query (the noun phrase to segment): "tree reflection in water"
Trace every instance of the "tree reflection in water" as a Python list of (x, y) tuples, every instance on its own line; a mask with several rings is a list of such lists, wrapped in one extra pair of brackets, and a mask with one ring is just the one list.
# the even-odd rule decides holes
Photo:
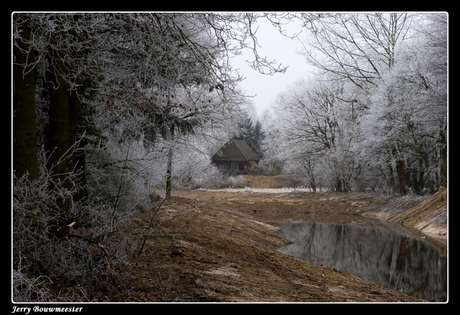
[(280, 227), (278, 234), (295, 242), (277, 250), (280, 252), (314, 264), (321, 264), (328, 267), (339, 269), (362, 278), (403, 292), (412, 296), (430, 301), (446, 301), (447, 295), (447, 258), (441, 256), (437, 250), (420, 240), (395, 228), (382, 224), (373, 224), (369, 226), (345, 224), (335, 224), (308, 222), (283, 222), (272, 224)]

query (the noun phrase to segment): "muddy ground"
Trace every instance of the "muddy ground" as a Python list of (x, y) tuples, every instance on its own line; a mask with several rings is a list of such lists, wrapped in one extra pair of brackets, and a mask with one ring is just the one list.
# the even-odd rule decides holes
[[(105, 299), (112, 301), (145, 302), (166, 301), (170, 302), (209, 301), (248, 302), (415, 302), (420, 300), (382, 286), (367, 281), (341, 271), (300, 261), (275, 251), (279, 247), (291, 242), (275, 234), (275, 228), (267, 223), (292, 220), (365, 224), (365, 214), (375, 217), (379, 205), (387, 205), (386, 210), (394, 216), (418, 205), (423, 199), (408, 199), (397, 202), (392, 206), (388, 206), (389, 198), (376, 195), (356, 194), (314, 193), (299, 191), (276, 193), (259, 193), (244, 189), (237, 192), (199, 190), (177, 191), (173, 193), (173, 198), (162, 205), (157, 215), (140, 257), (133, 259), (132, 265), (113, 272), (124, 275), (124, 282), (117, 284), (118, 292)], [(153, 211), (149, 211), (136, 217), (133, 223), (133, 233), (145, 233)], [(446, 253), (444, 244), (424, 234), (419, 235), (439, 247), (439, 251)], [(421, 233), (414, 229), (413, 233)]]

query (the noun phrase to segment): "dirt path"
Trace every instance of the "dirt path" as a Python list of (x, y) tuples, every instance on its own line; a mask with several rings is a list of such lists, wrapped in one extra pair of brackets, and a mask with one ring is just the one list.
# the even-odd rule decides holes
[[(377, 302), (420, 301), (400, 292), (377, 285), (341, 271), (300, 261), (279, 253), (275, 249), (291, 242), (274, 234), (274, 227), (266, 223), (293, 220), (365, 224), (364, 212), (368, 212), (376, 202), (375, 196), (347, 194), (295, 192), (276, 194), (258, 193), (246, 190), (237, 192), (196, 190), (175, 192), (173, 198), (160, 209), (155, 228), (148, 238), (142, 255), (128, 268), (116, 271), (128, 274), (125, 284), (119, 283), (120, 293), (109, 299), (123, 301), (217, 301), (310, 302)], [(142, 234), (151, 214), (146, 213), (134, 219), (132, 230)]]

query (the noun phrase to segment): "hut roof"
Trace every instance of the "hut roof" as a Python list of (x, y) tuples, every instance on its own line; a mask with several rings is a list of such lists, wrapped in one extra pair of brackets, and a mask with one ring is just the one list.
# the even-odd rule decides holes
[(211, 160), (214, 161), (259, 161), (260, 157), (249, 147), (245, 141), (241, 139), (233, 138), (222, 147), (217, 153), (212, 156)]

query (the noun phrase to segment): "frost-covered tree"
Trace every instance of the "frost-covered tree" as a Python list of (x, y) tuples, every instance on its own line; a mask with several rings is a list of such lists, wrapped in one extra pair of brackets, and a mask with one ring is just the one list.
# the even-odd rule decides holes
[[(420, 193), (427, 186), (433, 193), (439, 185), (446, 185), (445, 151), (446, 141), (445, 133), (447, 126), (446, 97), (446, 80), (445, 73), (433, 72), (431, 67), (435, 57), (427, 58), (430, 50), (425, 37), (418, 37), (402, 42), (396, 53), (396, 63), (391, 72), (386, 73), (373, 93), (369, 111), (361, 118), (363, 131), (366, 136), (362, 144), (363, 154), (368, 154), (370, 161), (380, 161), (379, 166), (382, 170), (389, 170), (385, 174), (394, 167), (398, 176), (403, 177), (403, 181), (399, 181), (399, 189), (402, 193), (406, 188), (401, 185), (405, 185)], [(401, 174), (403, 168), (407, 168), (408, 174)], [(370, 162), (375, 169), (375, 163)]]
[[(13, 143), (15, 232), (14, 255), (16, 264), (23, 259), (31, 266), (41, 266), (30, 272), (48, 274), (74, 281), (80, 276), (83, 282), (98, 274), (104, 274), (104, 266), (121, 262), (123, 243), (128, 248), (130, 243), (122, 228), (134, 209), (151, 209), (152, 190), (167, 182), (172, 186), (173, 178), (183, 183), (198, 173), (196, 164), (209, 165), (203, 162), (203, 153), (223, 138), (236, 124), (244, 99), (237, 87), (242, 78), (231, 68), (230, 59), (246, 48), (254, 51), (254, 59), (250, 61), (252, 67), (264, 73), (283, 72), (283, 68), (257, 54), (256, 21), (269, 17), (274, 25), (283, 19), (282, 15), (230, 13), (16, 13), (12, 15), (14, 139)], [(43, 258), (46, 251), (53, 254), (48, 260)], [(85, 244), (92, 247), (90, 252), (85, 249)], [(26, 258), (19, 253), (28, 253)]]
[(308, 178), (312, 187), (320, 183), (338, 191), (354, 189), (398, 192), (403, 195), (411, 190), (420, 194), (427, 190), (434, 191), (441, 185), (446, 185), (447, 163), (447, 110), (447, 15), (443, 13), (427, 14), (381, 13), (307, 14), (303, 24), (310, 32), (303, 53), (307, 61), (320, 71), (307, 84), (298, 82), (278, 97), (276, 102), (278, 121), (274, 126), (279, 134), (271, 133), (266, 143), (276, 143), (277, 150), (271, 150), (273, 154), (283, 159), (291, 171), (301, 172)]
[(252, 118), (245, 118), (240, 122), (238, 124), (238, 137), (244, 140), (252, 150), (256, 153), (262, 158), (262, 153), (261, 144), (264, 139), (264, 134), (261, 125), (260, 121), (258, 119), (254, 124)]
[(404, 13), (339, 13), (335, 14), (320, 15), (305, 25), (311, 30), (309, 39), (304, 45), (303, 54), (308, 62), (319, 69), (323, 73), (331, 73), (351, 82), (360, 88), (364, 88), (377, 85), (374, 80), (378, 80), (386, 69), (392, 68), (395, 62), (395, 51), (397, 43), (405, 38), (409, 29), (411, 15)]
[(344, 90), (344, 85), (339, 82), (317, 82), (297, 81), (290, 89), (279, 96), (276, 102), (277, 118), (277, 130), (281, 134), (280, 151), (280, 157), (290, 162), (286, 165), (291, 170), (305, 175), (310, 186), (315, 190), (319, 183), (337, 191), (347, 191), (351, 189), (351, 181), (359, 169), (351, 150), (354, 133), (353, 116), (353, 110), (345, 100), (347, 96)]
[(283, 169), (285, 162), (281, 155), (281, 144), (283, 140), (283, 135), (279, 132), (277, 123), (278, 121), (271, 112), (270, 110), (266, 110), (263, 114), (261, 119), (264, 123), (262, 125), (262, 129), (265, 135), (264, 139), (261, 143), (261, 149), (263, 153), (263, 159), (259, 163), (259, 171), (267, 173), (280, 173)]
[[(195, 132), (200, 125), (213, 128), (225, 126), (226, 115), (235, 115), (241, 108), (239, 93), (236, 87), (241, 78), (230, 66), (230, 58), (245, 49), (253, 49), (255, 58), (251, 65), (260, 71), (271, 73), (285, 70), (257, 55), (254, 23), (265, 14), (163, 14), (151, 13), (57, 14), (21, 14), (13, 16), (13, 33), (15, 84), (22, 93), (15, 94), (15, 130), (18, 136), (14, 144), (15, 152), (14, 161), (18, 177), (29, 172), (32, 178), (36, 176), (34, 142), (34, 130), (39, 129), (48, 168), (57, 174), (63, 174), (79, 169), (81, 187), (86, 187), (85, 166), (89, 151), (86, 146), (97, 142), (101, 135), (106, 139), (113, 139), (127, 149), (132, 141), (141, 141), (145, 144), (155, 145), (158, 135), (168, 141), (179, 135)], [(25, 79), (36, 82), (37, 89), (20, 89)], [(63, 200), (62, 208), (68, 217), (72, 202), (68, 200)], [(40, 126), (34, 126), (34, 108), (38, 110)], [(277, 16), (270, 15), (271, 21), (276, 22)], [(40, 105), (35, 107), (35, 97)], [(87, 195), (84, 189), (79, 195)], [(26, 143), (30, 154), (26, 154)], [(37, 90), (41, 92), (32, 96)]]
[[(403, 40), (409, 32), (412, 15), (405, 13), (339, 13), (319, 16), (310, 23), (304, 25), (310, 29), (310, 40), (305, 44), (303, 53), (309, 63), (319, 69), (321, 74), (329, 73), (340, 79), (351, 83), (366, 93), (378, 85), (378, 80), (395, 65), (395, 50), (399, 42)], [(403, 160), (398, 160), (399, 169), (398, 176), (401, 188), (404, 187), (405, 168)], [(351, 102), (352, 105), (365, 106), (365, 102)], [(397, 151), (395, 157), (401, 157)], [(406, 193), (403, 188), (400, 193)]]

